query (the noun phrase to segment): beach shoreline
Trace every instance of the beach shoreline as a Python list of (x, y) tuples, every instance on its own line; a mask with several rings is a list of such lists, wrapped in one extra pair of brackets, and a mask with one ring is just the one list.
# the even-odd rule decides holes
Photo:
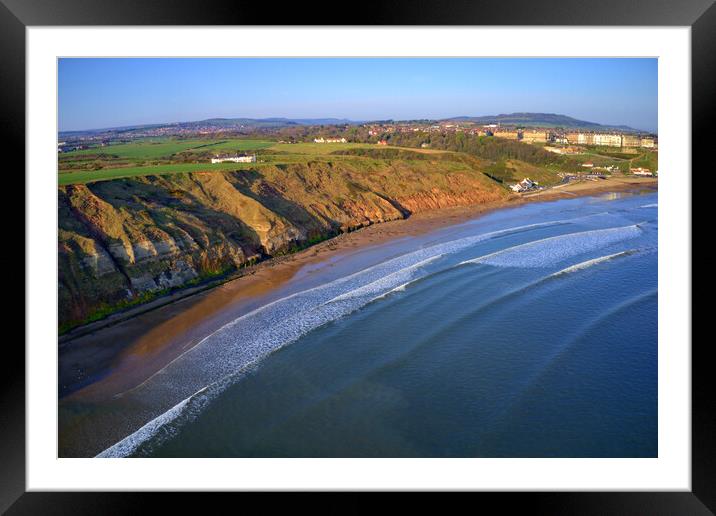
[(614, 178), (598, 181), (585, 181), (513, 197), (503, 202), (435, 210), (416, 214), (405, 219), (372, 225), (350, 233), (345, 233), (307, 248), (297, 253), (267, 260), (247, 269), (237, 276), (179, 292), (86, 326), (80, 331), (65, 337), (59, 345), (59, 396), (97, 401), (117, 396), (136, 387), (226, 323), (280, 295), (290, 284), (298, 282), (297, 277), (301, 271), (309, 271), (315, 278), (300, 277), (303, 282), (321, 281), (321, 268), (330, 268), (335, 261), (397, 240), (426, 234), (482, 216), (500, 209), (516, 207), (525, 204), (643, 189), (655, 191), (658, 187), (657, 179)]

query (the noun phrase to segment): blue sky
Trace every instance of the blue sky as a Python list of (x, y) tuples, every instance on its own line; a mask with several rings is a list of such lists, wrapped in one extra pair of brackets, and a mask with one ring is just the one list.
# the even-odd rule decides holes
[(623, 124), (647, 131), (657, 131), (657, 59), (611, 58), (607, 59), (521, 58), (302, 58), (298, 59), (260, 58), (129, 59), (121, 58), (84, 59), (64, 58), (58, 63), (59, 111), (59, 130), (64, 131), (142, 124), (199, 120), (214, 117), (348, 118), (355, 120), (437, 118), (467, 115), (474, 116), (524, 111), (557, 113), (604, 124)]

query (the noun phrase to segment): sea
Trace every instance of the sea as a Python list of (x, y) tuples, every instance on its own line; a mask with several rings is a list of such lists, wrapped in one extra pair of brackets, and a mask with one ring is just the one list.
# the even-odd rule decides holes
[(237, 318), (211, 334), (142, 385), (135, 394), (149, 400), (172, 396), (181, 400), (97, 456), (112, 457), (656, 457), (658, 453), (657, 409), (658, 193), (621, 193), (529, 204), (498, 211), (421, 238), (402, 238), (397, 252), (380, 261), (275, 300)]

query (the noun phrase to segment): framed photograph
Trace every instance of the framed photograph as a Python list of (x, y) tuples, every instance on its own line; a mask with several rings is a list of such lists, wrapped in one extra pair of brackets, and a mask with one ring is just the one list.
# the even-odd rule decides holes
[(314, 21), (266, 6), (204, 6), (157, 1), (147, 5), (2, 0), (3, 110), (9, 148), (25, 148), (25, 353), (11, 349), (5, 364), (1, 509), (14, 513), (133, 511), (146, 491), (467, 491), (495, 497), (507, 507), (543, 513), (711, 514), (715, 509), (713, 387), (702, 341), (692, 340), (692, 170), (705, 151), (712, 96), (716, 8), (707, 0), (680, 5), (567, 2), (537, 10), (527, 3), (440, 6), (436, 3), (359, 10), (349, 25)]

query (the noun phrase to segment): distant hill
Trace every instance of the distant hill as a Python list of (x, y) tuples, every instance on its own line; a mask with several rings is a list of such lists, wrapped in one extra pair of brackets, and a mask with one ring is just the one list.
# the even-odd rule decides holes
[(628, 132), (640, 132), (640, 131), (625, 125), (606, 125), (577, 119), (564, 115), (549, 113), (532, 113), (522, 112), (517, 113), (472, 117), (470, 116), (462, 116), (450, 118), (442, 121), (469, 122), (480, 124), (493, 124), (548, 127), (577, 128), (581, 129), (600, 130), (615, 129)]
[(249, 128), (279, 129), (284, 127), (297, 126), (330, 125), (355, 125), (363, 122), (336, 118), (294, 119), (277, 117), (273, 118), (213, 118), (204, 120), (168, 123), (149, 124), (70, 131), (62, 131), (58, 133), (60, 138), (70, 138), (107, 132), (120, 133), (130, 133), (149, 129), (162, 128), (171, 128), (190, 129), (210, 127), (226, 129)]
[(207, 125), (233, 127), (239, 126), (250, 127), (281, 127), (303, 125), (327, 125), (350, 124), (361, 123), (347, 119), (329, 118), (301, 119), (295, 119), (276, 117), (274, 118), (262, 118), (258, 119), (250, 118), (216, 118), (192, 122), (183, 122), (176, 125), (187, 126), (194, 126)]

